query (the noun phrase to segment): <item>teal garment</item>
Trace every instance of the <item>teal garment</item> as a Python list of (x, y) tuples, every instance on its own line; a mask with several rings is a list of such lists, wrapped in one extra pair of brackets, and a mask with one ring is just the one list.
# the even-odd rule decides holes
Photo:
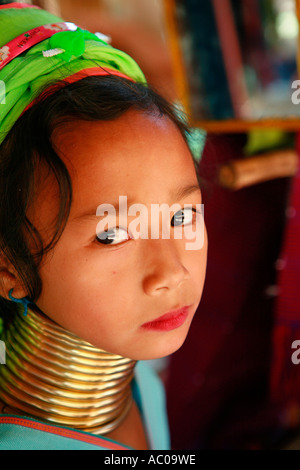
[[(24, 418), (19, 416), (5, 415), (0, 415), (0, 446), (0, 450), (110, 450), (131, 449), (104, 437), (97, 437), (91, 434), (74, 430), (70, 428), (56, 426), (43, 422), (37, 420)], [(133, 392), (134, 398), (141, 412), (149, 444), (151, 450), (170, 450), (170, 443), (168, 425), (166, 412), (164, 387), (156, 374), (146, 361), (141, 361), (137, 363), (135, 370), (135, 377), (133, 383)], [(2, 423), (1, 419), (10, 418), (16, 418), (16, 421), (21, 421), (21, 424)], [(66, 434), (70, 433), (71, 437), (56, 434), (61, 430)], [(40, 429), (40, 424), (50, 430), (48, 432)], [(35, 428), (35, 423), (38, 429)]]

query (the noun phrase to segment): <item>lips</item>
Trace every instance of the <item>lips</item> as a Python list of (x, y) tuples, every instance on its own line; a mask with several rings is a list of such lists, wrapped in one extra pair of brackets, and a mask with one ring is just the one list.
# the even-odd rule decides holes
[(152, 321), (146, 323), (141, 326), (145, 329), (163, 331), (167, 331), (175, 329), (181, 326), (185, 321), (189, 313), (189, 305), (175, 311), (168, 312), (168, 313)]

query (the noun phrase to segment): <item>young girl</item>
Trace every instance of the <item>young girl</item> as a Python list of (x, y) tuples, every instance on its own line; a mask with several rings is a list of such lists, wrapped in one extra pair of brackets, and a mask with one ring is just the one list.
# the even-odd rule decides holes
[[(204, 227), (202, 244), (194, 249), (186, 249), (187, 238), (198, 221), (201, 194), (194, 162), (186, 141), (186, 127), (169, 104), (146, 85), (142, 72), (130, 57), (106, 44), (101, 38), (30, 5), (12, 3), (0, 6), (0, 79), (5, 86), (5, 98), (0, 106), (0, 312), (2, 319), (2, 339), (6, 346), (6, 364), (0, 366), (0, 449), (169, 449), (169, 440), (162, 385), (143, 360), (164, 357), (176, 351), (184, 341), (201, 297), (205, 277), (207, 242)], [(154, 221), (146, 225), (153, 206), (160, 204), (179, 207), (176, 212), (160, 216), (157, 236), (138, 237), (133, 229), (133, 212), (123, 210), (124, 197), (131, 210), (135, 203), (147, 214), (143, 221), (144, 232), (150, 233)], [(170, 230), (170, 237), (163, 236), (166, 219)], [(184, 226), (186, 236), (176, 236)]]

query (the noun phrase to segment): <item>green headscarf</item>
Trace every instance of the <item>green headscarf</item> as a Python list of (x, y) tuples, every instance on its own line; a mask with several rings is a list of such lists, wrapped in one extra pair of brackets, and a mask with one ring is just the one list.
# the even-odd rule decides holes
[[(57, 81), (71, 76), (78, 72), (97, 67), (119, 72), (138, 82), (146, 82), (145, 77), (136, 62), (125, 53), (112, 47), (96, 35), (77, 27), (76, 31), (67, 31), (57, 32), (49, 38), (33, 46), (12, 60), (0, 70), (0, 145), (16, 121), (29, 104), (48, 86)], [(5, 57), (8, 43), (22, 34), (26, 39), (26, 33), (34, 28), (50, 24), (55, 30), (55, 24), (64, 22), (63, 20), (37, 7), (18, 3), (13, 3), (0, 6), (0, 69), (1, 67), (1, 58)], [(53, 56), (45, 56), (49, 50), (57, 54)], [(5, 94), (1, 98), (1, 89)]]

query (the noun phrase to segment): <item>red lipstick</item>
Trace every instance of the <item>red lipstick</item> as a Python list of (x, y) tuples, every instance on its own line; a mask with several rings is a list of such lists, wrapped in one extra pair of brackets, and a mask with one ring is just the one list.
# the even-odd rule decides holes
[(172, 330), (177, 328), (181, 326), (185, 321), (189, 313), (189, 305), (175, 311), (168, 312), (168, 313), (152, 321), (146, 323), (142, 325), (142, 327), (149, 330), (166, 331)]

